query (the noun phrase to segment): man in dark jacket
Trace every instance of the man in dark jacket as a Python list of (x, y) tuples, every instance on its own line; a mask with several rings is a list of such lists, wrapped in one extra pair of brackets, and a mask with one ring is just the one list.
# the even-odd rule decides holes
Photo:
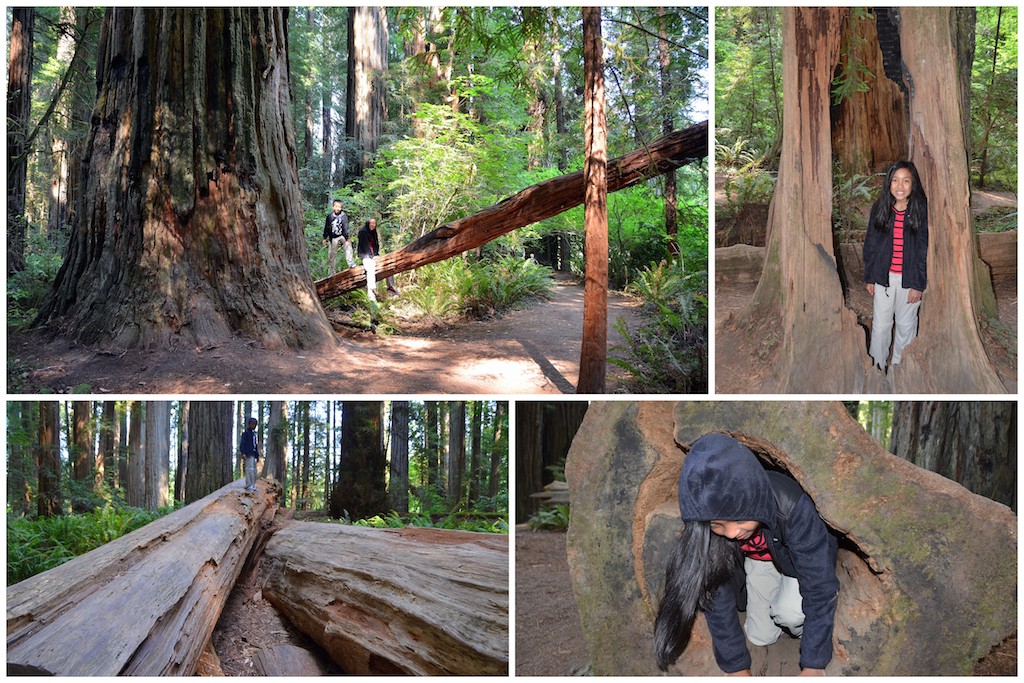
[(718, 666), (728, 674), (749, 674), (751, 659), (743, 632), (755, 644), (768, 645), (780, 636), (782, 625), (801, 638), (800, 653), (802, 675), (822, 675), (832, 656), (832, 640), (839, 583), (835, 572), (837, 545), (807, 494), (800, 493), (791, 510), (781, 519), (772, 480), (752, 452), (733, 438), (720, 434), (711, 434), (696, 440), (685, 460), (679, 482), (680, 511), (684, 522), (710, 522), (711, 532), (736, 541), (745, 557), (743, 568), (748, 596), (746, 624), (741, 628), (737, 611), (737, 585), (742, 586), (744, 581), (727, 581), (718, 587), (710, 608), (705, 613)]
[(247, 421), (247, 429), (241, 434), (239, 448), (240, 453), (244, 460), (246, 490), (256, 490), (257, 461), (261, 458), (257, 436), (255, 430), (258, 423), (256, 417), (250, 417)]
[(344, 211), (341, 199), (335, 198), (333, 202), (331, 212), (326, 215), (323, 233), (323, 245), (329, 244), (328, 259), (329, 276), (336, 274), (336, 265), (337, 251), (339, 246), (343, 247), (347, 268), (353, 265), (352, 248), (349, 238), (349, 223), (347, 215)]

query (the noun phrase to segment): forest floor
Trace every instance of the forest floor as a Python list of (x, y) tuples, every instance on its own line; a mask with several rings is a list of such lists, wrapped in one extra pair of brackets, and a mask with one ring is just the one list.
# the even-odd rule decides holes
[[(280, 393), (353, 393), (546, 394), (573, 393), (578, 379), (583, 313), (583, 287), (574, 282), (558, 279), (549, 299), (533, 299), (520, 309), (487, 319), (461, 321), (448, 327), (412, 329), (405, 334), (384, 337), (340, 327), (336, 347), (299, 351), (272, 351), (238, 339), (210, 348), (112, 352), (88, 349), (60, 339), (49, 340), (41, 334), (11, 335), (8, 340), (8, 393), (155, 393), (159, 394)], [(641, 301), (615, 292), (609, 292), (609, 349), (625, 341), (612, 325), (622, 317), (631, 331), (641, 326)], [(628, 393), (627, 374), (615, 366), (608, 365), (608, 393)]]
[[(551, 676), (590, 675), (589, 654), (585, 644), (572, 590), (566, 555), (566, 534), (562, 532), (532, 532), (524, 525), (517, 525), (515, 530), (516, 626), (515, 673), (520, 676), (546, 675)], [(979, 662), (974, 671), (974, 675), (1016, 676), (1017, 672), (1017, 636), (1015, 632)], [(755, 658), (755, 669), (759, 668)]]
[[(300, 647), (312, 653), (323, 672), (342, 673), (318, 645), (301, 633), (268, 602), (261, 592), (266, 579), (262, 569), (262, 560), (258, 560), (254, 565), (243, 572), (233, 588), (212, 635), (212, 643), (219, 659), (219, 666), (200, 668), (201, 675), (253, 676), (262, 674), (255, 661), (258, 650), (281, 645), (291, 645)], [(281, 509), (278, 519), (279, 524), (298, 523), (285, 521), (281, 518), (288, 512)], [(294, 675), (310, 675), (310, 672), (294, 672)]]
[[(760, 272), (751, 272), (739, 277), (735, 276), (723, 281), (716, 278), (714, 303), (715, 319), (715, 392), (727, 394), (761, 392), (765, 380), (769, 373), (774, 354), (766, 353), (764, 344), (754, 341), (756, 335), (738, 334), (735, 328), (740, 318), (752, 300)], [(1008, 393), (1016, 393), (1017, 383), (1018, 294), (1015, 288), (1007, 287), (995, 291), (1000, 326), (994, 330), (983, 330), (982, 336), (986, 351)], [(996, 206), (1017, 206), (1016, 194), (1007, 192), (989, 192), (973, 191), (972, 196), (972, 207), (975, 213)], [(846, 305), (855, 312), (859, 321), (866, 325), (872, 315), (872, 302), (865, 288), (858, 286), (846, 292)], [(725, 198), (719, 178), (716, 182), (716, 204), (724, 203)]]

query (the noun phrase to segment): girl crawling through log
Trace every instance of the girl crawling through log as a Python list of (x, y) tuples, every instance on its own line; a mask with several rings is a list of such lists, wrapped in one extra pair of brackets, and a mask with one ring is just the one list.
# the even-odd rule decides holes
[[(812, 500), (786, 475), (765, 470), (752, 452), (730, 436), (710, 433), (695, 441), (686, 458), (679, 479), (679, 505), (685, 527), (674, 548), (666, 572), (665, 592), (655, 623), (655, 655), (662, 672), (678, 658), (687, 645), (698, 608), (705, 613), (718, 666), (729, 675), (750, 675), (751, 657), (745, 641), (764, 647), (775, 642), (786, 629), (793, 637), (800, 637), (800, 675), (823, 675), (832, 655), (832, 637), (839, 585), (835, 570), (838, 544), (818, 514)], [(738, 612), (746, 610), (746, 619), (741, 628)]]

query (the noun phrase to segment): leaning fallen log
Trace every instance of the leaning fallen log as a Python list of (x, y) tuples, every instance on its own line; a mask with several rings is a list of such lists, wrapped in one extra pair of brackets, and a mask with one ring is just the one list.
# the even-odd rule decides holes
[(244, 492), (242, 482), (235, 482), (144, 527), (55, 568), (7, 588), (7, 674), (96, 675), (193, 675), (231, 589), (253, 545), (272, 522), (280, 487), (275, 482), (260, 481), (256, 492)]
[[(477, 213), (445, 224), (395, 252), (382, 255), (377, 261), (376, 276), (378, 281), (395, 274), (443, 260), (478, 247), (509, 232), (561, 213), (583, 203), (584, 197), (584, 184), (582, 171), (553, 178), (529, 187), (508, 198)], [(613, 192), (674, 169), (708, 155), (708, 127), (706, 121), (683, 130), (671, 133), (642, 148), (608, 162), (607, 175), (608, 191)], [(316, 282), (318, 296), (324, 301), (366, 285), (365, 271), (361, 265)]]
[(410, 674), (423, 675), (508, 674), (508, 536), (433, 529), (374, 529), (310, 522), (293, 524), (277, 532), (268, 543), (262, 561), (267, 580), (263, 595), (303, 632), (319, 644), (349, 674)]

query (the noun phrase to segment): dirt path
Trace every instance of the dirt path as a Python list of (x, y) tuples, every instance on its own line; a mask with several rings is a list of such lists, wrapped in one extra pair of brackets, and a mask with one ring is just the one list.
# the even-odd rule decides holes
[(517, 676), (566, 676), (584, 674), (589, 666), (589, 656), (585, 645), (571, 585), (566, 557), (565, 532), (532, 532), (524, 525), (517, 525), (515, 529), (516, 625), (515, 672)]
[[(339, 335), (336, 347), (300, 352), (267, 350), (239, 340), (211, 348), (152, 351), (100, 352), (77, 347), (60, 340), (45, 343), (38, 335), (8, 339), (8, 391), (16, 393), (68, 392), (177, 394), (182, 393), (401, 393), (504, 394), (573, 393), (578, 378), (583, 308), (583, 287), (559, 281), (553, 289), (550, 300), (537, 300), (500, 318), (466, 322), (439, 332), (381, 338), (369, 333)], [(615, 293), (609, 293), (609, 349), (624, 340), (611, 326), (622, 316), (631, 330), (641, 325), (640, 301)], [(610, 365), (608, 371), (608, 393), (625, 393), (625, 373)]]

